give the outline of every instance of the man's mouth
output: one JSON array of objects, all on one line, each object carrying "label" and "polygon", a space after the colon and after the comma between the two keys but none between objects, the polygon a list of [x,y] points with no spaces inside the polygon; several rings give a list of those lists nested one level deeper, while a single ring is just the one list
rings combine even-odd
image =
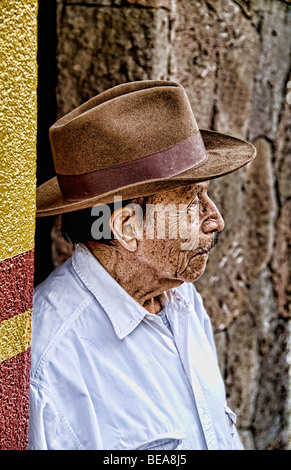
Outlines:
[{"label": "man's mouth", "polygon": [[205,255],[209,254],[211,250],[218,242],[218,238],[217,234],[216,234],[211,242],[209,246],[205,247],[201,247],[196,250],[194,254],[194,256],[198,256]]},{"label": "man's mouth", "polygon": [[202,249],[198,249],[194,255],[195,256],[199,256],[209,254],[210,250],[211,249],[204,249],[200,248]]}]

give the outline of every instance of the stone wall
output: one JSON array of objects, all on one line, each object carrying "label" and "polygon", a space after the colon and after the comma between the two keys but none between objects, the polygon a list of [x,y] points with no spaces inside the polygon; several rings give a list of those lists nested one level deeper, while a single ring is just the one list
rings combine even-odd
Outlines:
[{"label": "stone wall", "polygon": [[[183,84],[187,91],[199,125],[250,140],[257,148],[258,156],[252,164],[231,175],[213,181],[210,186],[210,192],[225,218],[226,226],[220,237],[220,242],[211,255],[205,275],[195,284],[204,299],[207,310],[212,319],[221,369],[226,385],[229,404],[238,415],[239,432],[247,449],[290,449],[290,355],[288,351],[290,344],[290,219],[291,215],[290,194],[290,105],[287,99],[287,83],[290,79],[290,36],[291,16],[289,3],[277,0],[175,0],[89,0],[81,2],[59,0],[57,7],[57,67],[58,73],[56,95],[59,117],[101,91],[126,81],[149,79],[174,79]],[[69,256],[71,249],[60,240],[57,231],[59,221],[56,219],[53,231],[53,261],[56,266]]]}]

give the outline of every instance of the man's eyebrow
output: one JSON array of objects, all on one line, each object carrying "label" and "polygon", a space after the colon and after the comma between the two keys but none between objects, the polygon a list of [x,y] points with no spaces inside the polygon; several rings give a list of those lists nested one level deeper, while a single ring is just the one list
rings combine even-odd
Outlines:
[{"label": "man's eyebrow", "polygon": [[193,192],[193,194],[196,194],[202,191],[202,190],[206,190],[208,188],[209,184],[209,183],[208,181],[206,186],[205,183],[201,182],[202,183],[197,183],[195,186],[195,188]]},{"label": "man's eyebrow", "polygon": [[209,180],[205,180],[207,181],[203,181],[199,183],[196,184],[203,187],[203,189],[208,189],[210,182]]}]

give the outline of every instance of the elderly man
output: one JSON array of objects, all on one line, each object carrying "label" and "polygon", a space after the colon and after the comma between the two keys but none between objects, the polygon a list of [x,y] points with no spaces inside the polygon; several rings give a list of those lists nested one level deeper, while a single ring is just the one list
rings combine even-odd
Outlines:
[{"label": "elderly man", "polygon": [[38,188],[38,216],[63,214],[63,233],[76,246],[73,256],[49,276],[36,290],[34,300],[29,431],[29,448],[34,449],[207,450],[242,449],[235,426],[236,416],[227,406],[224,385],[219,371],[210,321],[204,309],[202,300],[192,283],[204,273],[210,251],[224,225],[221,215],[207,193],[209,180],[234,171],[251,161],[255,154],[254,146],[239,139],[206,130],[199,130],[183,87],[177,83],[165,81],[142,81],[118,86],[93,98],[55,123],[49,131],[57,176]]}]

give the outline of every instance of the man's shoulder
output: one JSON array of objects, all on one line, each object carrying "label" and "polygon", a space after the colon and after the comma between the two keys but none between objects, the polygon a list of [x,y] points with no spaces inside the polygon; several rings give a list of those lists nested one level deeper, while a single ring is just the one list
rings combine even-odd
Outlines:
[{"label": "man's shoulder", "polygon": [[70,258],[65,263],[58,267],[40,284],[34,289],[33,304],[33,308],[34,316],[42,316],[45,321],[49,324],[52,319],[54,323],[65,321],[66,317],[70,316],[75,309],[80,303],[84,297],[90,296],[90,294],[75,272]]},{"label": "man's shoulder", "polygon": [[84,285],[75,272],[72,263],[72,258],[70,258],[58,267],[40,284],[34,289],[34,307],[38,307],[39,304],[43,305],[46,304],[48,308],[60,307],[63,303],[67,306],[74,304],[74,297],[79,297],[80,293],[86,293],[87,291]]},{"label": "man's shoulder", "polygon": [[31,346],[32,354],[32,371],[46,350],[51,349],[53,345],[57,346],[57,341],[61,341],[61,332],[69,328],[77,314],[81,315],[86,306],[93,300],[93,296],[84,285],[75,272],[70,258],[64,264],[57,268],[39,285],[35,289],[33,303],[32,336]]}]

